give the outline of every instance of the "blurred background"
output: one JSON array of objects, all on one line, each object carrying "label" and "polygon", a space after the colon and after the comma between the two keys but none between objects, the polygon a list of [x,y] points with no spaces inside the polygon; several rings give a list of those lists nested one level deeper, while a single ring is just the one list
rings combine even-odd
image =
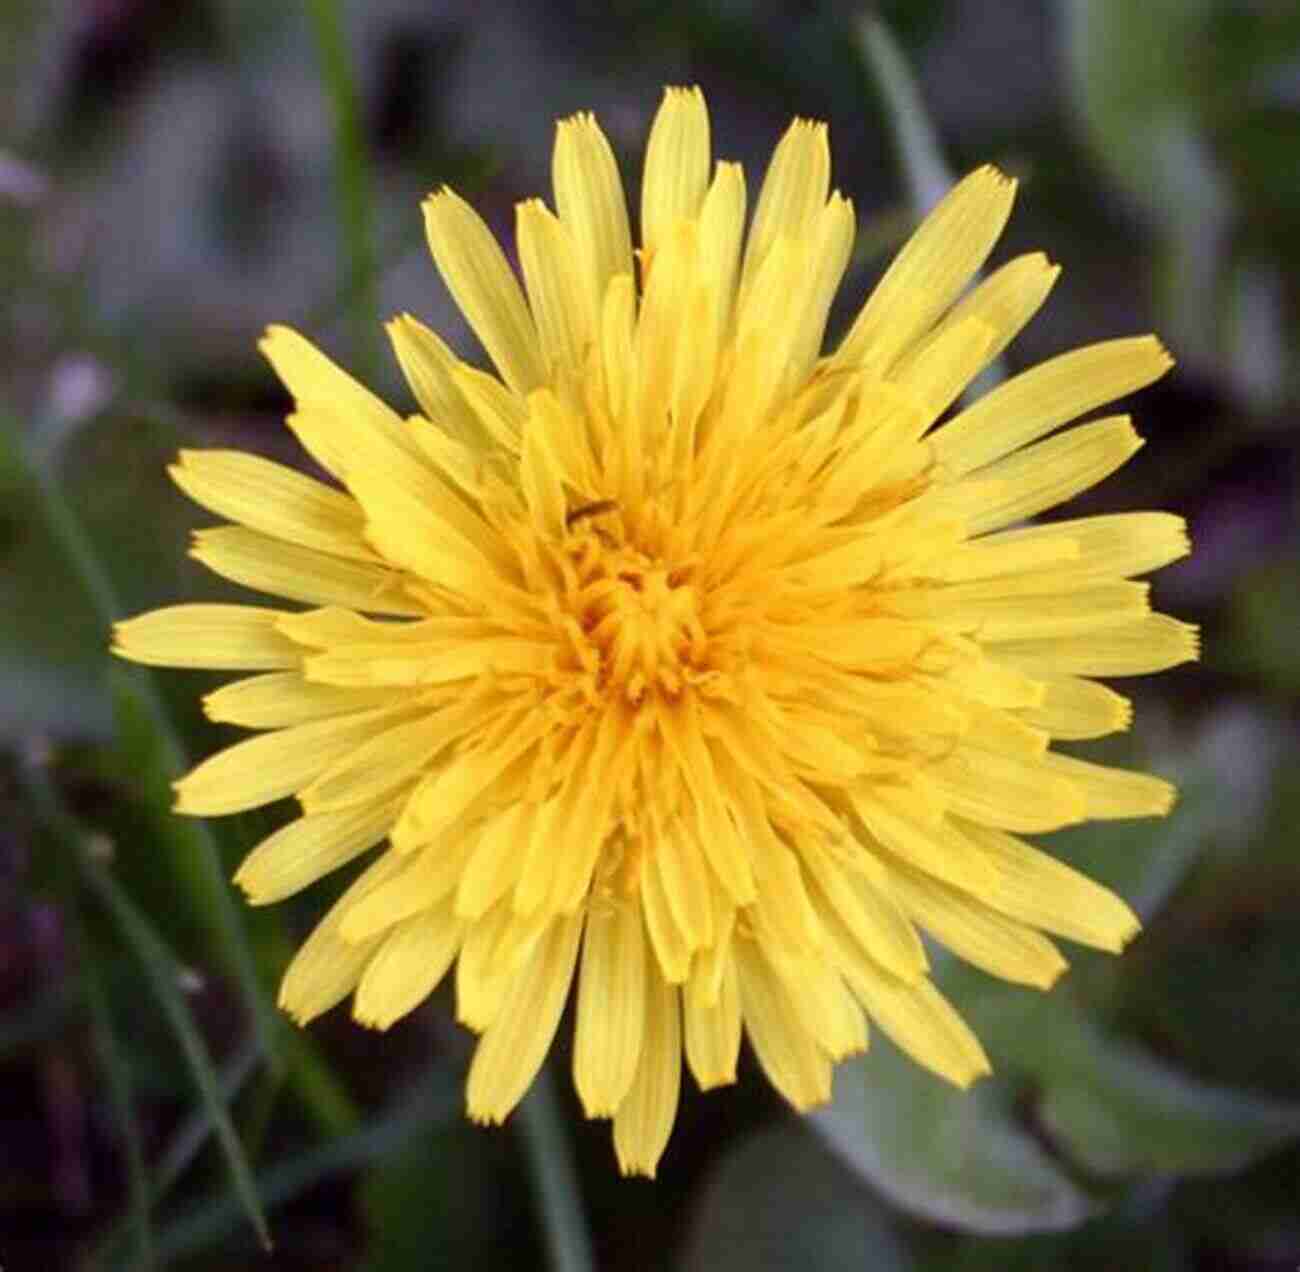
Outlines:
[{"label": "blurred background", "polygon": [[[25,1269],[549,1267],[1003,1272],[1051,1267],[1288,1272],[1300,1264],[1300,538],[1297,469],[1300,381],[1300,7],[1291,0],[908,0],[874,6],[769,0],[303,0],[5,0],[0,9],[0,872],[0,1267]],[[503,1130],[466,1124],[459,1095],[469,1044],[443,994],[386,1035],[363,1031],[338,1011],[303,1033],[276,1016],[273,990],[293,948],[338,888],[329,882],[266,912],[247,909],[227,880],[243,853],[284,819],[280,811],[198,823],[170,816],[168,781],[225,735],[196,712],[205,676],[112,667],[104,652],[111,618],[177,600],[237,598],[183,555],[198,514],[169,484],[163,468],[178,446],[234,446],[299,464],[282,417],[289,403],[254,348],[267,322],[291,322],[405,410],[413,407],[386,349],[380,319],[410,309],[468,356],[475,350],[423,247],[419,198],[450,182],[508,237],[514,200],[547,190],[554,118],[594,108],[634,183],[646,129],[665,83],[701,83],[712,107],[716,153],[745,161],[752,186],[792,114],[829,120],[837,183],[857,204],[860,234],[840,322],[951,176],[991,160],[1022,178],[1018,210],[994,261],[1040,247],[1065,268],[1053,298],[1007,357],[1010,371],[1079,344],[1156,329],[1180,359],[1174,374],[1130,404],[1149,445],[1083,509],[1171,508],[1190,518],[1196,554],[1156,579],[1159,607],[1205,625],[1205,661],[1140,683],[1132,735],[1088,753],[1174,776],[1184,795],[1171,819],[1051,835],[1049,846],[1133,900],[1148,929],[1120,961],[1072,954],[1073,972],[1045,999],[944,962],[938,974],[988,1045],[998,1076],[961,1096],[903,1061],[884,1039],[838,1073],[834,1105],[802,1121],[780,1104],[746,1057],[737,1089],[702,1097],[691,1084],[657,1183],[619,1181],[605,1126],[580,1120],[561,1041],[551,1075]]]}]

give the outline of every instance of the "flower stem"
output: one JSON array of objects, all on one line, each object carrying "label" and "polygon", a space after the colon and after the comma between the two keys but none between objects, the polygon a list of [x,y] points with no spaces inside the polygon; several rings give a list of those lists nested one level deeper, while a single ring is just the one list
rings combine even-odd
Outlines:
[{"label": "flower stem", "polygon": [[595,1265],[587,1224],[582,1212],[579,1184],[569,1141],[558,1105],[558,1094],[549,1066],[544,1065],[520,1109],[520,1131],[537,1193],[537,1202],[545,1230],[550,1265],[554,1272],[591,1272]]}]

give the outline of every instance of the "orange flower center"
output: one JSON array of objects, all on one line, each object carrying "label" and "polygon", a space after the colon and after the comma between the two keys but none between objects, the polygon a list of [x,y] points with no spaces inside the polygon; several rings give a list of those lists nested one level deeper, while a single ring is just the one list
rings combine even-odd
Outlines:
[{"label": "orange flower center", "polygon": [[565,585],[559,603],[565,618],[573,620],[580,662],[592,673],[595,695],[607,701],[612,696],[638,706],[649,692],[676,699],[685,685],[708,675],[709,636],[702,620],[701,596],[690,565],[670,564],[595,527],[573,538],[566,553]]}]

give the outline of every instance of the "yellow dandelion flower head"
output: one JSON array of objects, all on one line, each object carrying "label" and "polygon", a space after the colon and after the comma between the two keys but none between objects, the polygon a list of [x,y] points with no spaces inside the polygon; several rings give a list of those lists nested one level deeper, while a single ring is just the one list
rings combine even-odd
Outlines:
[{"label": "yellow dandelion flower head", "polygon": [[1118,951],[1139,926],[1122,900],[1017,837],[1091,819],[1163,814],[1172,801],[1166,782],[1056,753],[1049,745],[1126,728],[1129,702],[1093,678],[1153,672],[1196,656],[1194,629],[1152,611],[1141,575],[1187,552],[1183,521],[1153,512],[1017,525],[1105,478],[1141,445],[1126,417],[1061,426],[1160,377],[1171,361],[1153,337],[1114,340],[1073,351],[1018,375],[933,427],[1043,303],[1058,271],[1039,253],[1014,258],[971,287],[1009,216],[1015,184],[990,167],[964,178],[919,226],[832,352],[822,352],[827,315],[852,253],[854,207],[830,186],[826,127],[797,119],[775,149],[748,225],[742,168],[713,160],[703,94],[670,88],[649,132],[636,250],[615,155],[590,114],[559,123],[553,162],[555,211],[533,199],[516,208],[521,284],[482,219],[447,189],[423,207],[434,260],[496,370],[474,370],[414,318],[397,318],[388,333],[422,412],[404,420],[291,330],[272,327],[261,347],[297,401],[288,425],[338,488],[245,453],[187,450],[172,472],[184,492],[233,524],[199,532],[193,554],[220,575],[311,609],[182,604],[119,625],[117,652],[143,663],[255,671],[205,699],[211,718],[262,731],[207,760],[177,784],[179,811],[215,816],[294,796],[303,814],[258,846],[236,876],[255,904],[277,901],[379,845],[378,853],[303,945],[283,979],[282,1006],[305,1022],[351,994],[357,1020],[383,1029],[418,1005],[453,968],[458,1019],[481,1035],[467,1081],[469,1115],[493,1123],[509,1115],[541,1066],[576,978],[574,1082],[588,1116],[611,1117],[620,1168],[653,1175],[675,1118],[683,1056],[701,1088],[733,1082],[742,1030],[771,1082],[799,1110],[829,1099],[834,1062],[867,1047],[869,1019],[935,1073],[964,1086],[989,1069],[980,1044],[931,982],[918,927],[997,977],[1047,988],[1067,964],[1044,932]]}]

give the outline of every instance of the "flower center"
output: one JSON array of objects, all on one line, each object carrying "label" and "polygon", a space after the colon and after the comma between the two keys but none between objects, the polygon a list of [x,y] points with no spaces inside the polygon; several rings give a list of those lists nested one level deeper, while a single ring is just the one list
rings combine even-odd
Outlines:
[{"label": "flower center", "polygon": [[593,533],[575,544],[569,558],[577,575],[568,591],[566,608],[577,622],[594,662],[600,690],[638,705],[649,691],[676,697],[686,683],[706,673],[709,639],[701,618],[699,593],[691,578],[691,567],[673,567],[631,546],[618,545]]}]

